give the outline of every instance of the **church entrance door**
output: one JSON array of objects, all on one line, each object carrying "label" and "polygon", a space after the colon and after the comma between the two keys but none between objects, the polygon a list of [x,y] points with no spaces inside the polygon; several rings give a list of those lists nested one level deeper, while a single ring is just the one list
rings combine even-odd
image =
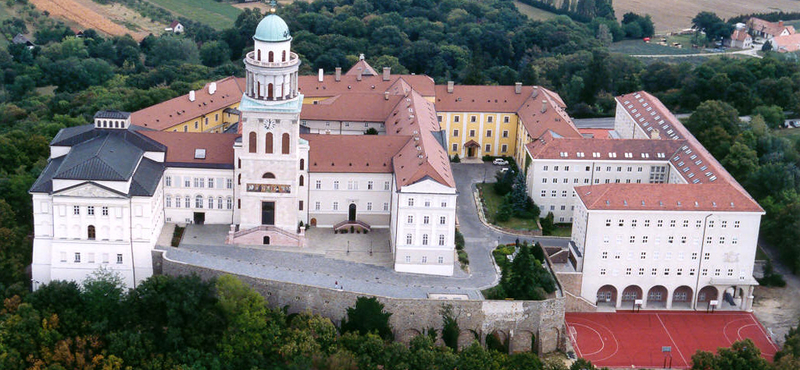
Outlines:
[{"label": "church entrance door", "polygon": [[356,221],[356,212],[357,208],[356,204],[350,204],[349,209],[349,221]]},{"label": "church entrance door", "polygon": [[275,202],[262,202],[262,225],[274,225],[275,215]]}]

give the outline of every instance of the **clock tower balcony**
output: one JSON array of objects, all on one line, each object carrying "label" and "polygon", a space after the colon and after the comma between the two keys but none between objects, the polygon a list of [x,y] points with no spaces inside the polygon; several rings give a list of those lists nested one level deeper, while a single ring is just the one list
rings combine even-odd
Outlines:
[{"label": "clock tower balcony", "polygon": [[262,60],[257,59],[256,51],[252,51],[246,54],[245,63],[255,66],[270,68],[278,68],[289,67],[297,65],[301,62],[297,54],[291,51],[287,60],[283,61],[276,61],[270,62],[262,59]]}]

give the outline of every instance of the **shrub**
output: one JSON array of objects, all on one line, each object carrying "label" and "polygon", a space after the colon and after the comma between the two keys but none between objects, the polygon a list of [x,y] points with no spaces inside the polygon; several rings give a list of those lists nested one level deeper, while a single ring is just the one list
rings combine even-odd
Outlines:
[{"label": "shrub", "polygon": [[493,332],[486,337],[485,343],[488,350],[493,350],[502,353],[508,353],[508,341],[506,340],[505,342],[501,341],[497,332]]},{"label": "shrub", "polygon": [[356,332],[362,335],[372,332],[376,333],[382,338],[386,340],[392,339],[393,335],[389,320],[392,314],[383,310],[385,306],[374,297],[358,297],[354,307],[347,308],[347,316],[342,319],[341,328],[343,332]]},{"label": "shrub", "polygon": [[442,339],[445,345],[457,352],[458,347],[458,338],[460,330],[457,320],[454,316],[452,306],[443,304],[440,313],[442,316],[443,324],[442,335]]},{"label": "shrub", "polygon": [[484,162],[493,161],[494,157],[490,155],[485,155],[481,157]]},{"label": "shrub", "polygon": [[461,162],[460,158],[457,154],[455,155],[451,158],[451,162],[454,163],[459,163]]},{"label": "shrub", "polygon": [[461,230],[456,229],[455,232],[455,245],[457,250],[463,250],[465,245],[465,239],[463,235],[460,231]]}]

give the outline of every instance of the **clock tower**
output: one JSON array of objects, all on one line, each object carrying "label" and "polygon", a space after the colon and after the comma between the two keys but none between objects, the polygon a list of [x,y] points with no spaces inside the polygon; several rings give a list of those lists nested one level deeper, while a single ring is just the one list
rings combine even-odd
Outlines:
[{"label": "clock tower", "polygon": [[235,198],[233,222],[229,242],[237,244],[269,244],[285,246],[304,246],[304,233],[298,226],[300,221],[307,221],[308,174],[307,169],[308,143],[299,137],[299,119],[303,98],[297,89],[299,58],[290,49],[292,39],[287,25],[273,10],[258,25],[254,36],[255,48],[245,56],[244,62],[246,69],[246,88],[239,107],[241,120],[239,124],[241,139],[234,145],[235,175],[234,186]]}]

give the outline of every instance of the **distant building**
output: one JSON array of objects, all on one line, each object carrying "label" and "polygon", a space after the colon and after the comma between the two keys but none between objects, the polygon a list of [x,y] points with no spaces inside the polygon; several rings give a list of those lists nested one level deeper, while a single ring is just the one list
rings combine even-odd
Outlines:
[{"label": "distant building", "polygon": [[745,30],[735,29],[730,38],[724,40],[726,46],[735,48],[746,49],[750,49],[752,46],[752,38]]},{"label": "distant building", "polygon": [[24,35],[20,33],[21,34],[17,34],[12,40],[12,44],[24,44],[30,48],[34,47],[35,45],[33,42]]},{"label": "distant building", "polygon": [[800,50],[800,34],[795,33],[788,35],[778,36],[769,41],[771,43],[773,51],[782,52],[795,52]]},{"label": "distant building", "polygon": [[184,32],[184,27],[179,21],[175,20],[170,23],[170,24],[166,29],[165,27],[165,31],[172,32],[176,34],[179,34]]},{"label": "distant building", "polygon": [[786,36],[795,34],[795,30],[793,26],[786,26],[783,21],[775,22],[771,22],[761,19],[753,17],[747,21],[747,27],[753,36],[763,38],[767,41],[779,36]]}]

